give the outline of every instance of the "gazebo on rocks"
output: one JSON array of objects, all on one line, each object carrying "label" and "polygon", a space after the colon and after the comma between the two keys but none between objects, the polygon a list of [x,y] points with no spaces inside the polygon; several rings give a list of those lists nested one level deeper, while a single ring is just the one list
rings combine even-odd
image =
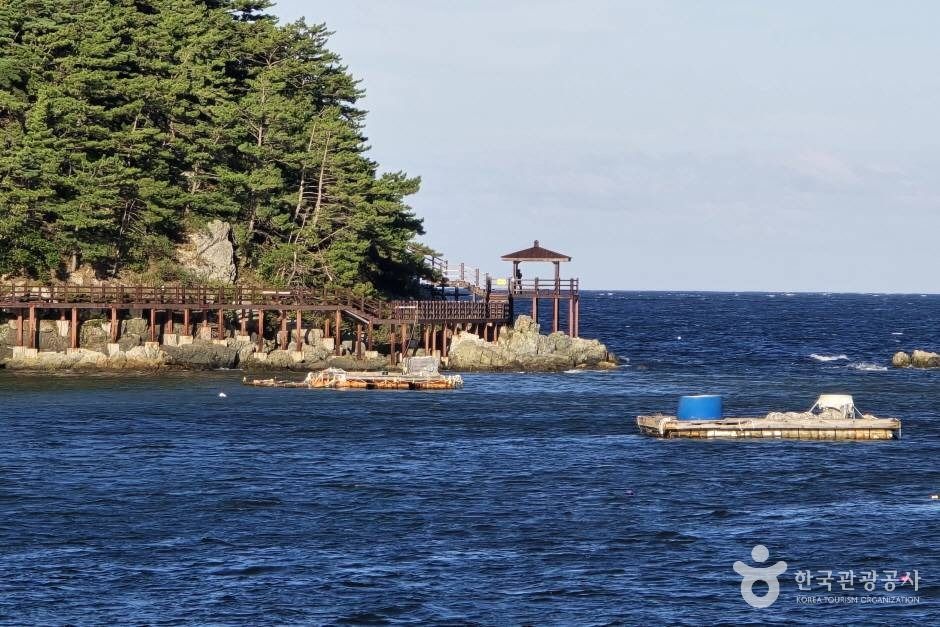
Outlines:
[{"label": "gazebo on rocks", "polygon": [[[579,320],[580,306],[578,278],[561,279],[560,264],[573,260],[570,256],[542,247],[538,240],[534,240],[534,246],[501,256],[501,260],[512,262],[512,273],[509,280],[509,290],[512,300],[523,298],[531,298],[531,314],[534,321],[539,321],[539,305],[541,299],[552,299],[552,332],[559,331],[559,320],[560,302],[566,299],[568,303],[568,334],[572,337],[579,337]],[[554,264],[554,275],[552,279],[524,278],[520,265],[525,262],[550,263]]]}]

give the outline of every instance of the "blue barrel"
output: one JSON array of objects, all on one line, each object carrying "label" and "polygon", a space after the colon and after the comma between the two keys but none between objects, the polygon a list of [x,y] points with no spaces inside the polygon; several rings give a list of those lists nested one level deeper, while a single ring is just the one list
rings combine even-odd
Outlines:
[{"label": "blue barrel", "polygon": [[681,396],[678,405],[677,417],[680,419],[719,419],[722,415],[722,400],[720,395],[692,395],[690,396]]}]

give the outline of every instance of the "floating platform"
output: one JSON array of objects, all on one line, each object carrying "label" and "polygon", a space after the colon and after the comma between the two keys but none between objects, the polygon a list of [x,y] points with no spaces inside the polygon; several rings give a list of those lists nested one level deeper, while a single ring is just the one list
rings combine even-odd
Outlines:
[{"label": "floating platform", "polygon": [[879,418],[867,415],[855,418],[834,418],[808,413],[773,413],[763,417],[745,417],[710,420],[680,420],[674,416],[660,415],[638,416],[636,422],[640,432],[646,435],[663,438],[739,438],[817,440],[882,440],[901,439],[901,421],[893,418]]},{"label": "floating platform", "polygon": [[856,408],[852,396],[847,394],[822,394],[807,412],[772,412],[762,417],[721,418],[721,398],[713,395],[685,396],[680,399],[678,416],[660,414],[637,417],[636,422],[641,433],[659,438],[697,438],[702,439],[725,438],[787,439],[798,440],[882,440],[901,439],[901,421],[893,418],[880,418],[862,413]]},{"label": "floating platform", "polygon": [[389,390],[445,390],[461,388],[463,383],[461,375],[442,375],[438,373],[401,374],[397,373],[353,372],[333,368],[317,372],[310,372],[304,380],[296,381],[273,379],[253,379],[243,378],[243,384],[260,387],[324,389],[366,389]]}]

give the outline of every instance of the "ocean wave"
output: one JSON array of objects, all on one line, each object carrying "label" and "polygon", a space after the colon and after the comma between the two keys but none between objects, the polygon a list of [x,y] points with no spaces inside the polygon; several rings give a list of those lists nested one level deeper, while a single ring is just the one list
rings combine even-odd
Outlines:
[{"label": "ocean wave", "polygon": [[878,372],[887,371],[888,369],[886,366],[879,364],[868,362],[858,362],[850,365],[850,367],[856,370],[868,372]]},{"label": "ocean wave", "polygon": [[848,360],[848,356],[844,354],[832,355],[823,355],[814,353],[809,356],[813,359],[822,362],[829,362],[841,360]]}]

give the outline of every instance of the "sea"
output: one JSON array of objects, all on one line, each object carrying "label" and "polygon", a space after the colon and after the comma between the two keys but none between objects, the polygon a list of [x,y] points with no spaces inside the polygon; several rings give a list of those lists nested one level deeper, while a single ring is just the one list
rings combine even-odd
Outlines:
[{"label": "sea", "polygon": [[[0,372],[0,624],[551,625],[940,624],[940,502],[929,497],[940,491],[940,371],[889,368],[895,350],[940,349],[940,295],[589,292],[582,297],[581,334],[603,340],[624,362],[608,372],[466,374],[464,389],[429,393],[243,388],[240,371],[33,375]],[[636,415],[674,411],[680,394],[722,394],[726,416],[808,409],[821,392],[850,392],[861,411],[903,420],[902,440],[877,442],[661,440],[638,435]],[[746,582],[737,567],[770,569]]]}]

